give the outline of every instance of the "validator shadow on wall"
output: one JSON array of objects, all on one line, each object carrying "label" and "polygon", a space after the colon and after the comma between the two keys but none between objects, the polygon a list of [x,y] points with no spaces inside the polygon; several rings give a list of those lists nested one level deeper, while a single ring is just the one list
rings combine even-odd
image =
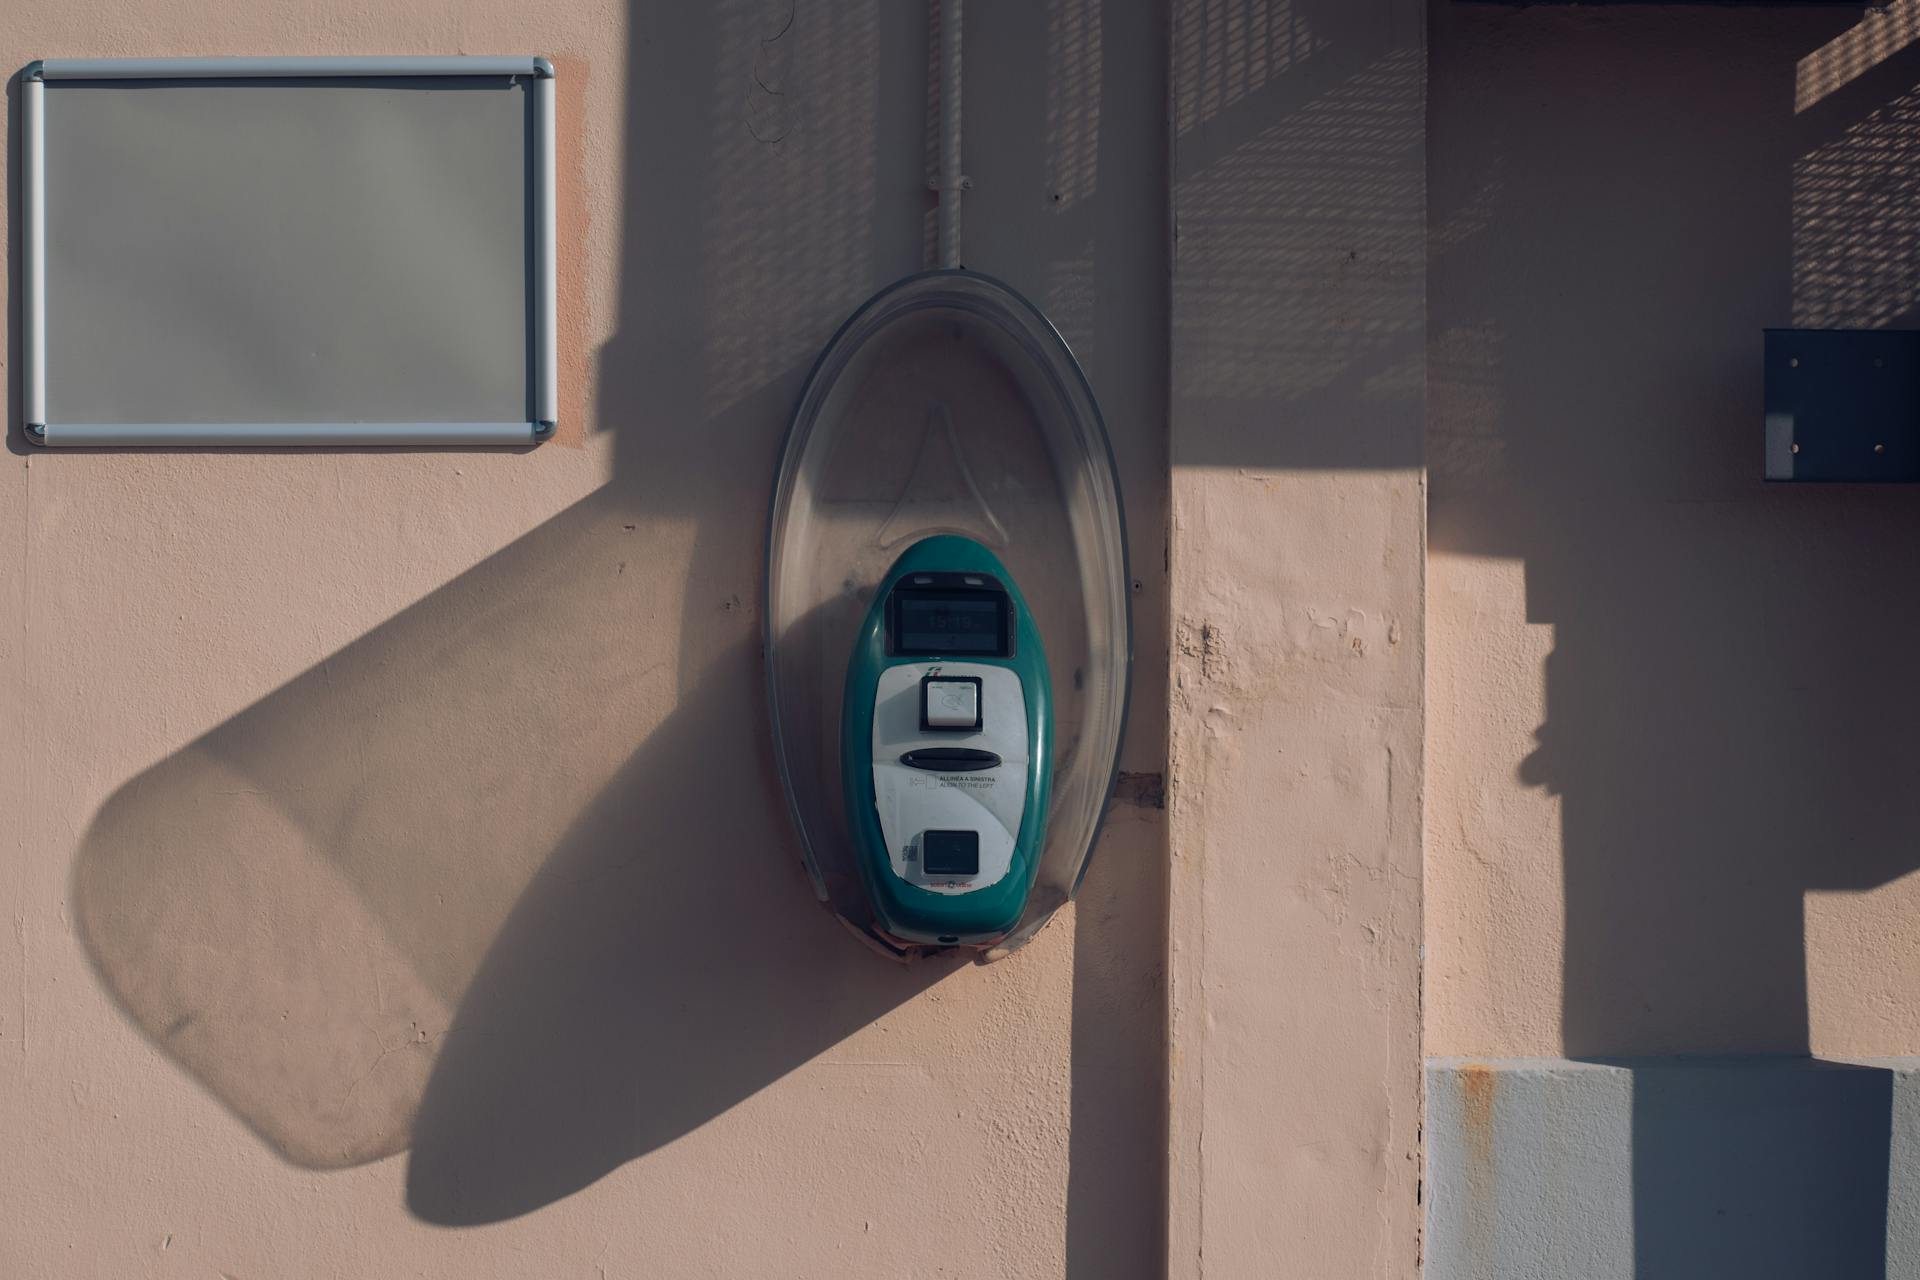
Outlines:
[{"label": "validator shadow on wall", "polygon": [[[874,105],[914,93],[926,28],[916,8],[871,4],[793,13],[736,0],[670,16],[637,10],[629,66],[629,161],[619,335],[600,353],[596,419],[617,435],[610,483],[119,788],[96,817],[74,861],[75,921],[102,980],[139,1027],[277,1151],[309,1168],[344,1167],[410,1149],[407,1204],[422,1219],[454,1225],[493,1221],[538,1209],[703,1124],[953,972],[953,960],[901,969],[872,957],[811,901],[766,757],[757,625],[763,508],[786,416],[813,350],[869,291],[919,265],[918,215],[926,203],[915,121]],[[1133,1033],[1158,987],[1159,951],[1130,941],[1164,891],[1152,839],[1124,829],[1109,840],[1136,857],[1095,870],[1077,923],[1069,1265],[1088,1275],[1153,1256],[1156,1224],[1136,1206],[1159,1179],[1154,1111],[1164,1051]],[[1090,197],[1060,227],[1091,276],[1106,236],[1140,238],[1125,215]],[[1138,315],[1117,307],[1088,324],[1122,385],[1155,374],[1126,368]],[[630,639],[673,613],[683,618],[677,652],[649,655]],[[660,542],[689,549],[685,589],[651,571]],[[1152,16],[1107,13],[1117,59]],[[974,5],[974,22],[1037,21],[1035,7]],[[1134,476],[1149,474],[1150,439],[1117,444]],[[792,113],[770,145],[765,128],[772,109]],[[1008,151],[1039,167],[1039,145]],[[1164,183],[1144,164],[1129,181]],[[649,198],[670,174],[674,199]],[[992,196],[1017,207],[1025,187]]]}]

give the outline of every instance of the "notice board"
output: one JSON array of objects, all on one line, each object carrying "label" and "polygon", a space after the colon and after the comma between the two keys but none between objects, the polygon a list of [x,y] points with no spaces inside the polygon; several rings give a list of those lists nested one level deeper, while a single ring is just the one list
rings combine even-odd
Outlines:
[{"label": "notice board", "polygon": [[528,445],[551,435],[556,417],[553,77],[543,58],[450,57],[46,60],[23,76],[23,406],[29,440],[51,447]]}]

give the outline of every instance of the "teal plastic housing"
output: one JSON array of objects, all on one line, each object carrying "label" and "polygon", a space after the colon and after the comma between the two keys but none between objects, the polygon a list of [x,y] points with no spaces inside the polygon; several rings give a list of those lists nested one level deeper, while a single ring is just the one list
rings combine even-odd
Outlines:
[{"label": "teal plastic housing", "polygon": [[[1052,775],[1053,735],[1052,689],[1043,643],[1020,589],[999,559],[981,543],[954,534],[923,538],[906,550],[884,578],[864,619],[849,664],[844,688],[841,733],[841,768],[850,834],[855,842],[858,868],[880,928],[900,941],[928,945],[981,945],[997,941],[1012,931],[1024,913],[1040,864]],[[1007,875],[988,887],[961,894],[941,894],[908,882],[895,873],[879,819],[872,766],[872,730],[878,681],[884,668],[944,661],[1010,668],[1021,680],[1029,733],[1024,807]],[[970,654],[895,656],[888,653],[887,605],[896,584],[909,573],[968,572],[993,576],[1005,588],[1012,604],[1015,624],[1014,655],[1008,659]]]},{"label": "teal plastic housing", "polygon": [[1040,856],[1023,917],[1004,938],[974,948],[978,962],[993,963],[1024,947],[1076,895],[1095,850],[1119,764],[1130,690],[1132,590],[1119,476],[1091,387],[1067,345],[1034,304],[1003,283],[969,269],[914,275],[887,286],[856,311],[821,352],[794,408],[769,507],[764,606],[765,674],[772,755],[810,886],[821,904],[863,942],[899,961],[955,944],[903,942],[879,920],[850,819],[840,740],[850,650],[902,552],[925,538],[958,534],[984,547],[1009,569],[1044,640],[1053,701],[1048,722],[1051,770]]}]

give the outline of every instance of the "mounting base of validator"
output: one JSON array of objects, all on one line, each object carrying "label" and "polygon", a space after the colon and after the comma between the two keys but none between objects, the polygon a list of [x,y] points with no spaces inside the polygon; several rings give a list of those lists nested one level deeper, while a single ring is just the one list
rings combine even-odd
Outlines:
[{"label": "mounting base of validator", "polygon": [[842,779],[857,864],[880,930],[904,945],[985,945],[1001,940],[1020,922],[1037,873],[1046,826],[1053,730],[1052,693],[1044,649],[1027,605],[1004,566],[984,545],[959,535],[939,535],[914,543],[889,570],[859,631],[847,671],[841,726]]}]

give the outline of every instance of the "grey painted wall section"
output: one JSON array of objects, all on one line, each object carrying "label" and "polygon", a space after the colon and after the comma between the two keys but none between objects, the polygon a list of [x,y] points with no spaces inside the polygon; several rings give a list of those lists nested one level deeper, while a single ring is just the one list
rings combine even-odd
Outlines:
[{"label": "grey painted wall section", "polygon": [[1431,1059],[1427,1064],[1426,1274],[1434,1280],[1590,1280],[1713,1277],[1856,1280],[1920,1273],[1920,1058],[1836,1061],[1789,1057],[1637,1059],[1612,1061]]}]

